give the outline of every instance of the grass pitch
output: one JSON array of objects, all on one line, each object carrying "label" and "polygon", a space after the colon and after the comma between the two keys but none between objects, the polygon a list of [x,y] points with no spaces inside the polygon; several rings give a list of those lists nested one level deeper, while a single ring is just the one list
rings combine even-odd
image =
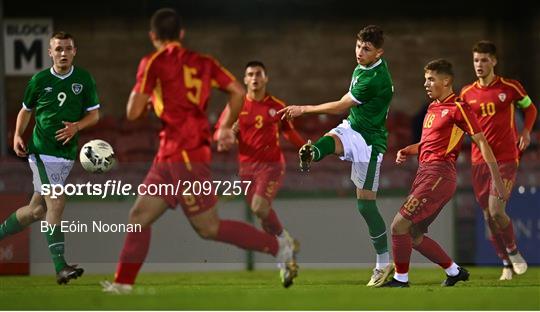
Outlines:
[{"label": "grass pitch", "polygon": [[540,268],[530,268],[525,275],[515,277],[510,281],[499,281],[500,268],[469,268],[471,280],[451,288],[444,288],[439,286],[445,275],[440,269],[414,269],[410,272],[411,289],[375,289],[364,286],[370,275],[370,270],[301,270],[298,278],[290,289],[285,289],[280,285],[277,271],[231,272],[201,272],[158,274],[142,274],[133,293],[129,295],[113,295],[101,293],[99,280],[110,279],[112,275],[86,275],[66,286],[57,286],[53,276],[9,277],[0,277],[0,309],[19,310],[80,310],[99,309],[158,310],[162,309],[219,310],[360,310],[514,310],[540,310]]}]

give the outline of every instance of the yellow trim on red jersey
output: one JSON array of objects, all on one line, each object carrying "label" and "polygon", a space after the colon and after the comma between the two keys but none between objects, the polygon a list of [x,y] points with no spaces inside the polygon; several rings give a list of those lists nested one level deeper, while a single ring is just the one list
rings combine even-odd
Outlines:
[{"label": "yellow trim on red jersey", "polygon": [[[205,54],[201,55],[205,57],[206,57],[213,61],[219,68],[223,70],[223,71],[232,81],[236,81],[236,80],[235,76],[224,67],[213,57],[209,55]],[[216,83],[217,85],[217,82]]]},{"label": "yellow trim on red jersey", "polygon": [[469,120],[463,109],[459,103],[460,102],[455,102],[456,105],[460,110],[469,128],[470,134],[473,135],[475,134],[474,129],[473,129]]},{"label": "yellow trim on red jersey", "polygon": [[433,186],[432,185],[431,191],[434,191],[435,189],[438,185],[442,179],[442,177],[439,177]]},{"label": "yellow trim on red jersey", "polygon": [[513,129],[514,127],[514,114],[515,106],[513,105],[512,104],[510,110],[511,108],[510,121],[510,129],[514,130]]},{"label": "yellow trim on red jersey", "polygon": [[283,107],[287,107],[286,106],[285,102],[279,99],[274,96],[270,96],[275,102],[283,106]]},{"label": "yellow trim on red jersey", "polygon": [[455,93],[452,93],[449,95],[441,101],[438,102],[443,103],[449,102],[448,101],[448,99],[452,98],[450,97],[455,97]]},{"label": "yellow trim on red jersey", "polygon": [[464,131],[460,129],[457,125],[454,124],[452,131],[447,149],[445,155],[452,151],[455,147],[460,141],[464,133]]},{"label": "yellow trim on red jersey", "polygon": [[518,86],[511,82],[507,81],[503,78],[501,76],[501,82],[507,85],[512,87],[519,93],[522,98],[526,96],[528,95],[524,93],[523,93]]},{"label": "yellow trim on red jersey", "polygon": [[462,100],[464,100],[463,97],[468,91],[474,87],[475,83],[473,83],[463,88],[460,94],[460,98],[461,96]]},{"label": "yellow trim on red jersey", "polygon": [[144,91],[147,79],[148,72],[150,67],[153,62],[159,55],[165,51],[164,47],[163,49],[156,51],[150,58],[147,63],[144,71],[143,78],[141,84],[141,88],[140,92],[143,93],[144,93]]},{"label": "yellow trim on red jersey", "polygon": [[182,154],[183,159],[186,166],[186,168],[188,171],[192,171],[192,167],[191,164],[190,159],[186,150],[182,150],[181,154]]},{"label": "yellow trim on red jersey", "polygon": [[154,111],[157,117],[159,117],[162,115],[164,107],[163,97],[162,92],[161,83],[159,79],[157,79],[156,85],[153,91],[153,97],[154,95],[153,101],[153,105]]}]

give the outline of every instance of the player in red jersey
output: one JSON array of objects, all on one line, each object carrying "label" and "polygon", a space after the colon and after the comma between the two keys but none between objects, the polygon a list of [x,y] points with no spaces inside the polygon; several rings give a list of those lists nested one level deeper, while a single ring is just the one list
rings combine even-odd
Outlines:
[{"label": "player in red jersey", "polygon": [[[287,231],[283,229],[282,225],[271,205],[281,185],[285,170],[285,159],[280,144],[280,132],[282,132],[285,138],[299,149],[304,144],[304,140],[295,129],[291,121],[287,120],[281,120],[277,112],[286,106],[282,101],[267,93],[266,89],[268,78],[266,67],[261,61],[252,61],[246,64],[244,82],[247,87],[247,94],[244,100],[244,104],[237,121],[233,127],[237,132],[239,151],[238,157],[240,170],[239,174],[242,181],[253,181],[246,199],[252,211],[259,219],[263,228],[267,233],[284,238],[289,235]],[[216,126],[217,128],[229,114],[229,110],[225,108]]]},{"label": "player in red jersey", "polygon": [[[537,111],[529,96],[518,81],[501,77],[496,75],[494,69],[497,63],[496,46],[492,42],[483,40],[475,44],[473,48],[473,64],[478,80],[462,89],[461,98],[468,103],[476,115],[488,142],[492,147],[499,166],[501,175],[510,194],[516,178],[520,153],[524,151],[530,143],[530,134],[536,119]],[[473,187],[476,199],[483,211],[485,221],[490,233],[490,240],[503,263],[503,269],[500,280],[511,280],[513,273],[522,274],[527,270],[527,263],[519,252],[516,243],[512,221],[505,211],[505,204],[496,200],[496,196],[488,169],[477,147],[472,145],[472,167]],[[514,116],[516,107],[522,110],[525,118],[524,127],[519,136],[516,129]]]},{"label": "player in red jersey", "polygon": [[451,63],[442,59],[429,62],[425,68],[425,88],[429,97],[434,100],[429,106],[424,120],[422,134],[420,142],[406,147],[398,151],[396,161],[399,164],[403,163],[409,155],[418,155],[419,167],[409,196],[396,215],[391,226],[392,236],[392,245],[395,267],[394,278],[381,287],[409,287],[408,275],[411,252],[413,248],[445,270],[447,276],[442,286],[454,286],[457,282],[468,280],[469,274],[467,270],[458,266],[447,254],[438,243],[425,235],[429,226],[452,196],[456,188],[456,168],[455,163],[460,150],[464,132],[470,135],[479,148],[488,165],[499,195],[499,200],[505,200],[507,195],[493,154],[474,115],[466,103],[460,103],[454,93],[452,88],[453,72]]},{"label": "player in red jersey", "polygon": [[[211,136],[206,114],[206,109],[212,85],[229,94],[230,114],[221,125],[218,136],[218,149],[228,149],[234,142],[234,134],[231,128],[233,121],[237,119],[245,92],[240,83],[214,59],[189,50],[181,46],[180,41],[184,34],[179,17],[173,9],[160,9],[152,16],[150,38],[157,51],[142,58],[137,75],[137,79],[127,104],[127,117],[131,120],[139,118],[147,107],[147,103],[151,98],[156,115],[162,120],[163,125],[160,135],[160,146],[152,166],[145,179],[144,184],[175,184],[179,181],[198,181],[202,182],[211,180],[209,168],[211,153],[210,144]],[[150,225],[168,209],[181,205],[185,214],[195,231],[203,238],[232,244],[244,249],[259,251],[276,256],[281,269],[282,282],[285,287],[290,286],[297,273],[297,267],[295,262],[293,241],[276,237],[243,222],[219,219],[215,208],[217,197],[214,193],[210,195],[198,194],[193,191],[191,195],[185,195],[182,189],[182,194],[174,195],[168,194],[160,196],[139,195],[130,211],[129,224],[141,224],[142,231],[127,234],[116,272],[114,283],[103,282],[104,291],[115,293],[130,292],[148,251],[150,240]]]}]

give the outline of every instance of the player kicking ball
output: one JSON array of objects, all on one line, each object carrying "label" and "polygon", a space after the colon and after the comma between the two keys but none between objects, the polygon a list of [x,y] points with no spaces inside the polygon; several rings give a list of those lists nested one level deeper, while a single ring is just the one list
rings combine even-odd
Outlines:
[{"label": "player kicking ball", "polygon": [[424,119],[421,141],[397,151],[396,164],[401,164],[411,155],[418,155],[419,167],[410,194],[391,224],[392,246],[395,268],[394,278],[381,287],[409,287],[409,267],[412,248],[445,270],[447,277],[441,285],[447,287],[469,279],[469,272],[455,263],[437,242],[425,235],[430,225],[453,195],[456,189],[456,160],[460,150],[464,132],[468,134],[479,148],[492,176],[498,196],[497,200],[502,202],[507,200],[508,196],[499,172],[494,155],[483,134],[476,118],[469,105],[460,102],[454,93],[452,85],[454,75],[451,63],[442,59],[429,62],[425,67],[425,89],[428,95],[433,101],[429,106]]},{"label": "player kicking ball", "polygon": [[328,155],[334,154],[342,160],[351,162],[351,179],[356,186],[357,208],[367,224],[370,238],[376,253],[376,264],[367,286],[378,287],[384,283],[393,270],[389,257],[386,226],[376,204],[376,199],[379,183],[380,166],[387,147],[387,140],[388,132],[385,125],[394,89],[390,73],[386,61],[382,59],[384,39],[383,31],[377,25],[368,25],[358,33],[355,48],[355,54],[358,65],[354,70],[348,92],[339,100],[316,105],[288,106],[279,111],[283,119],[295,118],[307,113],[322,114],[335,114],[340,115],[348,111],[350,115],[342,123],[330,131],[313,144],[309,141],[299,150],[300,166],[301,171],[309,171],[312,161],[318,162]]}]

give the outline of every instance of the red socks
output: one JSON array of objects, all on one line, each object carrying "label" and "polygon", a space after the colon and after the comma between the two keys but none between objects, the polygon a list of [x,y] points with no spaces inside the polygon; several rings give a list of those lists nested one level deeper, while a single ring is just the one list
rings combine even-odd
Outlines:
[{"label": "red socks", "polygon": [[276,236],[280,234],[283,230],[283,228],[275,212],[271,207],[269,213],[265,219],[261,219],[261,223],[262,227],[265,232]]},{"label": "red socks", "polygon": [[510,219],[510,221],[506,228],[502,229],[501,230],[501,236],[504,242],[506,249],[508,253],[514,252],[517,248],[515,240],[515,237],[513,225],[512,221]]},{"label": "red socks", "polygon": [[397,235],[392,234],[392,249],[394,260],[396,272],[401,274],[408,273],[409,269],[410,259],[412,251],[412,240],[409,234]]},{"label": "red socks", "polygon": [[151,227],[143,228],[141,232],[132,232],[127,234],[123,248],[120,255],[120,258],[115,276],[115,282],[125,284],[134,284],[135,280],[148,252],[151,235]]},{"label": "red socks", "polygon": [[228,243],[247,250],[252,250],[270,254],[275,256],[277,254],[279,247],[277,238],[272,235],[259,230],[249,224],[237,221],[227,220],[221,220],[220,223],[217,236],[214,240],[218,241]]},{"label": "red socks", "polygon": [[426,236],[424,236],[420,244],[412,247],[419,252],[428,259],[442,267],[444,269],[450,267],[453,261],[452,260],[437,242]]}]

